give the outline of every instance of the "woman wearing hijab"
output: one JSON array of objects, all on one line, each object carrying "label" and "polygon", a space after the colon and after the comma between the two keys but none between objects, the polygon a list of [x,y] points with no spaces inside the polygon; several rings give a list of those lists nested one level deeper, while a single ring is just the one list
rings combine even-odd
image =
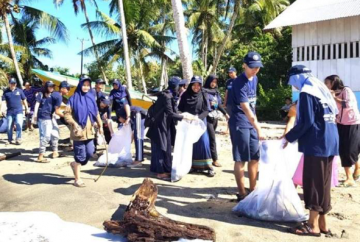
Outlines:
[{"label": "woman wearing hijab", "polygon": [[303,180],[303,188],[305,207],[310,210],[309,220],[294,228],[289,229],[289,232],[300,235],[320,237],[322,233],[327,234],[331,233],[327,226],[326,219],[326,215],[331,209],[331,186],[332,164],[334,156],[338,155],[339,145],[339,140],[336,122],[336,115],[338,112],[335,102],[330,92],[324,84],[316,78],[311,75],[311,71],[303,65],[298,65],[291,68],[289,72],[290,79],[288,83],[300,91],[298,106],[296,125],[285,136],[285,140],[284,148],[290,142],[298,141],[299,151],[304,154]]},{"label": "woman wearing hijab", "polygon": [[151,172],[157,173],[157,178],[160,179],[170,181],[170,175],[172,167],[172,159],[171,155],[172,141],[175,139],[171,136],[175,133],[173,131],[175,128],[176,122],[184,119],[191,120],[195,117],[191,115],[177,114],[178,111],[175,98],[178,94],[180,79],[179,77],[171,77],[168,83],[168,88],[157,95],[157,100],[154,107],[154,111],[155,117],[153,117],[154,121],[150,126],[146,136],[151,139],[151,164],[150,168]]},{"label": "woman wearing hijab", "polygon": [[210,108],[211,110],[207,117],[207,130],[209,137],[211,154],[213,162],[212,165],[217,167],[221,167],[221,165],[218,161],[218,157],[216,145],[216,134],[215,132],[217,127],[219,116],[219,111],[225,116],[227,120],[229,120],[229,116],[223,107],[221,97],[218,88],[218,77],[214,75],[209,75],[205,83],[204,88],[207,94],[208,94],[208,98],[210,103]]},{"label": "woman wearing hijab", "polygon": [[[183,94],[179,104],[179,111],[189,113],[196,116],[206,124],[207,123],[206,118],[209,113],[210,107],[207,93],[202,89],[202,78],[198,76],[194,76],[191,81],[187,89],[184,94]],[[192,170],[202,172],[206,171],[209,177],[216,176],[212,166],[212,158],[210,149],[210,145],[208,132],[205,132],[201,137],[198,142],[195,143],[193,147],[193,157]]]},{"label": "woman wearing hijab", "polygon": [[[335,75],[332,75],[325,78],[325,84],[330,90],[337,105],[339,112],[336,119],[339,135],[339,143],[340,145],[339,150],[342,166],[344,167],[346,175],[346,179],[342,185],[345,187],[351,187],[355,185],[355,181],[360,180],[360,163],[358,159],[360,152],[360,116],[356,97],[351,89],[345,86],[339,76]],[[353,174],[351,170],[352,166],[356,166]]]},{"label": "woman wearing hijab", "polygon": [[71,162],[70,165],[73,171],[75,179],[74,186],[79,187],[86,187],[80,176],[80,168],[85,165],[93,155],[95,149],[94,144],[95,132],[93,126],[95,122],[99,128],[99,133],[103,135],[103,127],[94,96],[91,90],[91,79],[87,77],[81,79],[73,96],[69,99],[66,112],[65,113],[65,119],[71,128],[70,138],[74,141],[74,154],[75,162]]},{"label": "woman wearing hijab", "polygon": [[[121,84],[119,79],[114,79],[113,82],[113,89],[110,91],[109,98],[112,102],[112,111],[117,111],[115,110],[120,109],[127,104],[130,106],[132,106],[131,99],[130,95],[126,87],[122,85]],[[130,120],[130,112],[128,112],[127,111],[128,119],[127,124]]]},{"label": "woman wearing hijab", "polygon": [[56,108],[60,107],[61,103],[55,98],[54,93],[54,83],[51,81],[47,81],[44,86],[43,91],[37,95],[36,100],[35,109],[33,117],[34,122],[38,122],[40,142],[39,154],[37,162],[42,163],[48,163],[48,160],[43,157],[46,151],[46,147],[51,141],[51,145],[53,150],[52,158],[56,158],[59,157],[58,149],[59,129],[56,122],[53,118],[54,113]]}]

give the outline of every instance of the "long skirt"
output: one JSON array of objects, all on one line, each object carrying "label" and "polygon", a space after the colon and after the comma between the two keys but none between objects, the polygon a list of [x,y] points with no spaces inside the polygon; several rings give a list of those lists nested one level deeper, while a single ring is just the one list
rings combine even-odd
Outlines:
[{"label": "long skirt", "polygon": [[210,144],[208,132],[205,132],[200,138],[193,146],[193,155],[192,168],[196,170],[212,170],[212,157],[210,148]]},{"label": "long skirt", "polygon": [[171,173],[172,165],[171,148],[171,144],[172,143],[168,142],[167,151],[162,150],[160,146],[153,141],[151,141],[151,160],[150,171],[156,173],[160,174],[165,173]]},{"label": "long skirt", "polygon": [[331,210],[331,186],[332,164],[334,157],[324,157],[306,156],[305,154],[304,159],[303,182],[303,187],[305,207],[311,211],[319,212],[320,215],[323,215],[327,213]]},{"label": "long skirt", "polygon": [[344,125],[338,124],[339,142],[339,152],[341,160],[342,167],[351,167],[358,161],[358,157],[360,152],[360,126],[359,124],[351,125]]}]

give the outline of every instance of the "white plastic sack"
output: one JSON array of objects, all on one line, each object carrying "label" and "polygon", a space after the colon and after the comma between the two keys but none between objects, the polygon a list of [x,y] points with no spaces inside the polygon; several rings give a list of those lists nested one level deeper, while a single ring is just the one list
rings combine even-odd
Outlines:
[{"label": "white plastic sack", "polygon": [[176,127],[177,132],[175,142],[172,165],[171,180],[173,182],[180,180],[184,176],[189,173],[192,165],[193,144],[197,142],[206,130],[206,126],[203,121],[198,119],[190,122],[183,120],[178,123]]},{"label": "white plastic sack", "polygon": [[[108,148],[108,164],[116,167],[125,166],[132,163],[131,144],[132,131],[130,125],[124,125],[115,133],[110,141]],[[94,165],[97,166],[105,166],[107,157],[105,152],[98,160]]]},{"label": "white plastic sack", "polygon": [[301,153],[299,153],[297,143],[293,144],[289,143],[287,148],[283,150],[282,146],[283,142],[279,140],[273,140],[271,141],[266,141],[261,143],[261,154],[259,176],[259,180],[257,188],[233,208],[233,212],[237,213],[237,214],[261,220],[288,222],[296,222],[305,221],[307,217],[304,212],[303,206],[293,183],[292,178],[301,157]]},{"label": "white plastic sack", "polygon": [[98,132],[97,131],[96,137],[97,141],[97,145],[101,146],[106,144],[106,141],[104,135],[102,135]]}]

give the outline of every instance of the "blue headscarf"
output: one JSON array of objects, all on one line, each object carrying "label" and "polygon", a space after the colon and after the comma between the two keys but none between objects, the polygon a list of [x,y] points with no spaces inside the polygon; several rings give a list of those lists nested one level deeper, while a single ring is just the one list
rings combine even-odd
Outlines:
[{"label": "blue headscarf", "polygon": [[89,117],[92,124],[96,121],[98,113],[98,110],[94,95],[90,85],[90,90],[86,93],[82,92],[82,85],[83,87],[85,81],[91,81],[88,79],[84,79],[79,82],[79,83],[74,94],[69,100],[69,104],[74,114],[75,121],[83,128],[86,126],[87,121],[88,117]]},{"label": "blue headscarf", "polygon": [[116,78],[113,82],[113,86],[115,83],[118,87],[118,89],[112,89],[110,93],[110,97],[111,95],[112,97],[117,99],[121,99],[127,96],[126,89],[123,85],[121,85],[120,81],[117,79]]}]

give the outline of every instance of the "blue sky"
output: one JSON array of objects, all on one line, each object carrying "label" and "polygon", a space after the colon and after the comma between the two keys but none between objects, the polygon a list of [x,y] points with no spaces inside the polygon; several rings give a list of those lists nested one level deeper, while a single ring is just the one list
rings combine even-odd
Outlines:
[{"label": "blue sky", "polygon": [[[69,68],[71,74],[80,73],[81,62],[81,58],[78,54],[81,50],[81,44],[79,38],[89,40],[84,42],[84,49],[91,46],[91,43],[88,31],[81,28],[81,24],[85,23],[85,19],[84,14],[80,11],[76,17],[70,0],[65,0],[63,5],[59,8],[55,7],[51,0],[47,0],[46,2],[43,0],[41,1],[32,1],[30,6],[47,12],[59,18],[66,26],[69,32],[69,40],[67,44],[60,42],[47,46],[52,51],[53,55],[53,59],[45,58],[39,58],[50,67],[59,66]],[[92,21],[96,20],[95,10],[95,6],[87,4],[87,11],[91,22]],[[108,1],[97,1],[100,11],[109,14]],[[50,35],[46,30],[39,30],[36,37],[40,38]],[[178,46],[176,40],[171,43],[170,48],[178,54]],[[84,56],[84,64],[94,61],[94,56]],[[95,35],[95,43],[98,43],[105,40],[105,39]],[[188,42],[190,46],[189,48],[192,49],[190,38]]]}]

